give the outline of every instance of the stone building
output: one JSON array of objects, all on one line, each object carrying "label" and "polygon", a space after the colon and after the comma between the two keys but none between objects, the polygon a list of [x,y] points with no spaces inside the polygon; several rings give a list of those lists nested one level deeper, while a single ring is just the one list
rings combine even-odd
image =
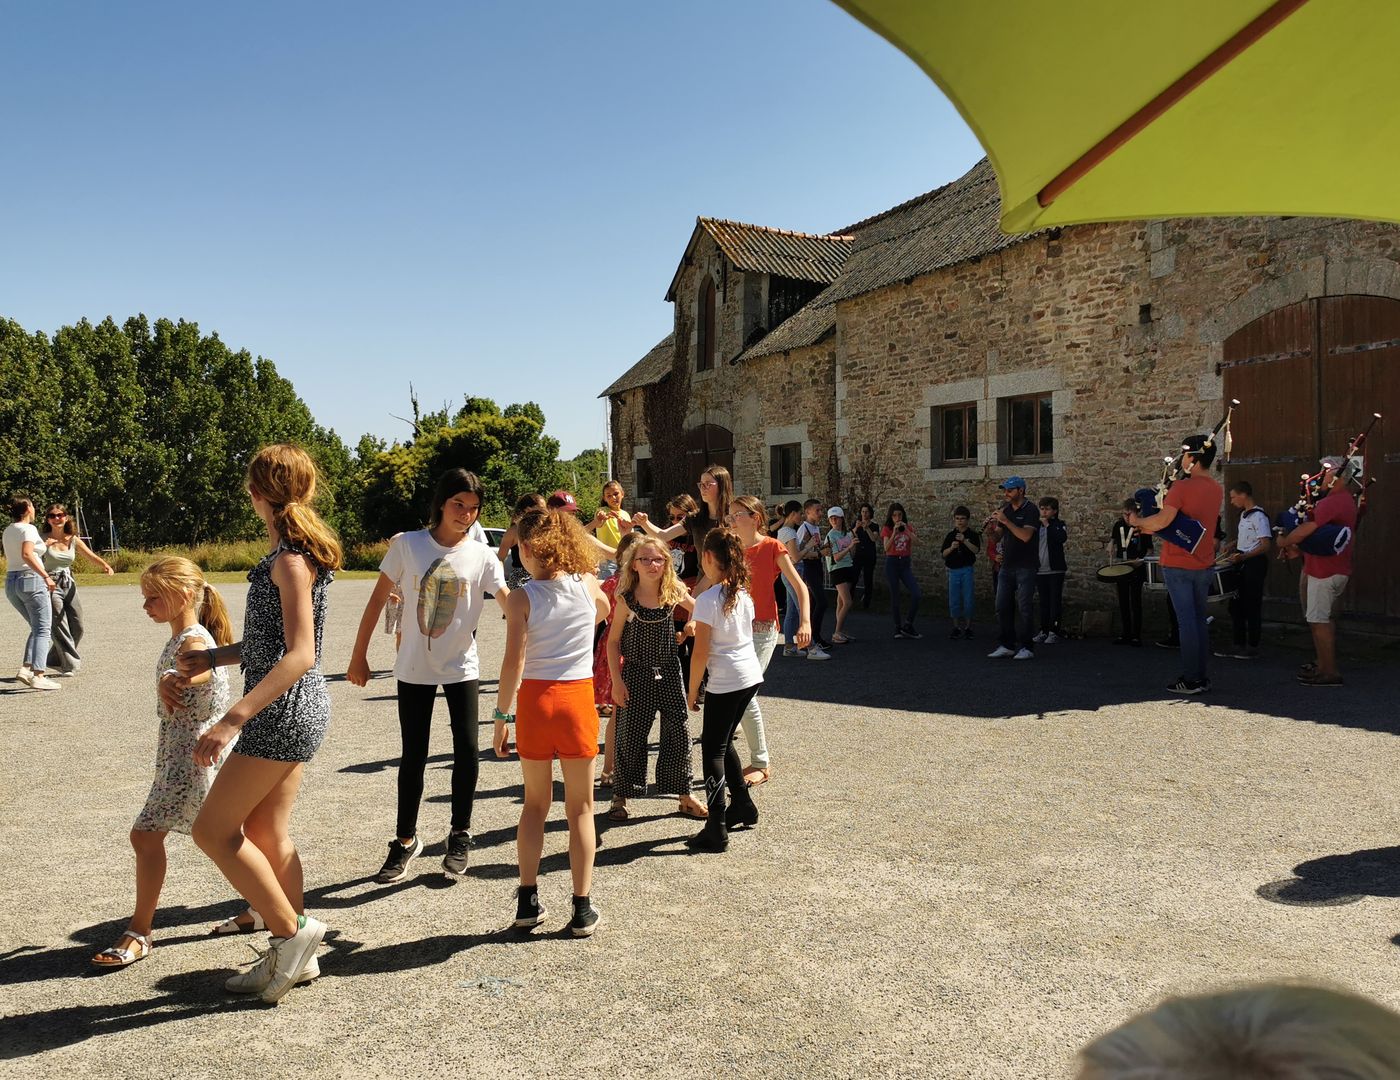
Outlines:
[{"label": "stone building", "polygon": [[[1335,219],[1204,219],[1092,224],[1009,238],[998,231],[999,199],[995,177],[985,160],[952,183],[825,236],[700,218],[665,297],[674,307],[674,330],[603,392],[611,403],[615,471],[641,507],[688,489],[708,461],[730,466],[738,489],[774,501],[811,496],[844,503],[901,500],[923,535],[915,568],[933,597],[944,595],[937,546],[959,502],[979,521],[993,511],[999,480],[1014,472],[1028,478],[1030,498],[1055,494],[1071,531],[1068,599],[1078,605],[1108,608],[1112,592],[1093,578],[1117,507],[1137,487],[1154,484],[1183,435],[1213,426],[1229,398],[1240,398],[1226,479],[1248,478],[1270,514],[1296,499],[1298,477],[1323,453],[1339,453],[1374,410],[1400,417],[1400,227]],[[1400,476],[1397,437],[1382,423],[1371,437],[1366,470],[1380,481],[1357,543],[1357,572],[1345,603],[1351,615],[1393,627],[1400,618],[1400,573],[1386,554],[1400,539],[1400,514],[1388,505]],[[1279,606],[1296,605],[1296,567],[1275,566],[1269,592]]]}]

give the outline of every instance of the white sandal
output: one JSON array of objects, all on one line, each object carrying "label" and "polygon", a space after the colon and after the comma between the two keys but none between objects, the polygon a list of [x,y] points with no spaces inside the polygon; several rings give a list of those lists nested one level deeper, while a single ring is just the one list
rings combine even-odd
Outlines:
[{"label": "white sandal", "polygon": [[153,947],[151,936],[137,933],[128,928],[120,937],[132,939],[133,948],[120,948],[115,945],[101,951],[91,959],[91,964],[100,969],[108,969],[123,968],[149,955]]},{"label": "white sandal", "polygon": [[[257,911],[249,907],[242,915],[231,917],[211,928],[210,935],[246,934],[253,933],[266,929],[264,921]],[[243,915],[252,916],[252,925],[245,925],[236,921]]]}]

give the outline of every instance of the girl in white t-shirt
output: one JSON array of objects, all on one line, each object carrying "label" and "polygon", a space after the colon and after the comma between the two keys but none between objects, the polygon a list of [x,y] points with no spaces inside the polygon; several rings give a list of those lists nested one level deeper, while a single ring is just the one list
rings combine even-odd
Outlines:
[{"label": "girl in white t-shirt", "polygon": [[598,728],[593,689],[593,629],[609,615],[610,603],[593,572],[598,564],[594,546],[571,511],[561,510],[529,510],[517,522],[520,557],[531,578],[506,601],[507,639],[500,675],[493,743],[498,758],[507,756],[508,724],[515,706],[516,744],[524,781],[523,806],[516,836],[520,878],[514,927],[531,928],[544,920],[545,910],[538,900],[537,878],[553,790],[553,758],[558,757],[563,775],[573,889],[573,912],[569,930],[576,938],[592,935],[600,917],[589,899],[596,841],[593,814],[593,769],[598,750]]},{"label": "girl in white t-shirt", "polygon": [[488,547],[471,539],[469,533],[479,516],[484,487],[474,473],[454,467],[440,477],[431,503],[430,528],[401,534],[392,542],[381,564],[379,578],[364,611],[347,673],[347,682],[364,687],[371,676],[366,654],[383,606],[397,586],[407,607],[394,667],[402,751],[398,774],[397,831],[375,880],[380,883],[398,882],[424,846],[417,832],[433,709],[439,685],[447,702],[452,738],[451,823],[442,864],[444,875],[451,881],[465,878],[471,841],[471,820],[479,770],[478,727],[479,673],[475,634],[488,594],[504,607],[509,594],[502,564]]},{"label": "girl in white t-shirt", "polygon": [[[748,591],[749,571],[742,542],[737,533],[724,527],[711,530],[702,541],[701,564],[704,579],[715,583],[696,598],[693,618],[694,638],[688,707],[698,712],[697,693],[707,667],[709,674],[704,706],[701,746],[709,815],[704,828],[686,843],[696,851],[721,852],[728,848],[728,829],[756,824],[758,811],[746,785],[740,760],[733,741],[743,713],[763,682],[763,673],[753,645],[754,606]],[[732,801],[726,810],[725,786]]]}]

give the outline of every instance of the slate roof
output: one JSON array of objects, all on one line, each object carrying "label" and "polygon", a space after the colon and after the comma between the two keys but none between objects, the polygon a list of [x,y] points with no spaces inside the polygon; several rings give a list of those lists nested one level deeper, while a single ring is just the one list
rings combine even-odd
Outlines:
[{"label": "slate roof", "polygon": [[[835,281],[852,249],[853,237],[841,234],[817,235],[748,224],[721,219],[699,217],[685,254],[689,254],[699,236],[707,233],[735,267],[741,270],[770,274],[800,280],[826,284]],[[666,300],[673,300],[680,275],[686,264],[684,257],[667,291]]]},{"label": "slate roof", "polygon": [[674,354],[674,331],[663,339],[598,396],[607,397],[630,390],[658,383],[671,373]]},{"label": "slate roof", "polygon": [[737,358],[738,362],[817,344],[835,329],[835,303],[846,300],[1008,247],[1026,238],[1004,235],[999,228],[1000,199],[996,176],[985,158],[961,178],[840,231],[855,237],[852,249],[837,278],[802,309]]}]

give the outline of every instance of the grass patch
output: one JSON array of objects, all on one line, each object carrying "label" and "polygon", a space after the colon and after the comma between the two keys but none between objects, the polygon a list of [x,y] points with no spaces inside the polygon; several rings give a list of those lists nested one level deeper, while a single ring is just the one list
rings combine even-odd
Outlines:
[{"label": "grass patch", "polygon": [[[80,573],[76,575],[76,581],[82,588],[123,585],[139,585],[141,572],[137,571],[126,571],[107,575],[100,573]],[[247,571],[205,571],[205,578],[211,584],[247,583]],[[370,580],[378,577],[378,571],[354,570],[343,570],[336,573],[336,580]]]},{"label": "grass patch", "polygon": [[[163,556],[180,556],[190,559],[204,571],[208,580],[213,583],[239,581],[267,554],[268,544],[266,538],[248,541],[180,547],[165,547],[151,551],[130,549],[104,555],[116,573],[111,577],[101,573],[85,560],[80,559],[76,567],[78,579],[85,584],[127,584],[137,582],[141,573],[157,558]],[[387,540],[376,543],[353,545],[345,550],[343,577],[375,576],[388,546]]]}]

